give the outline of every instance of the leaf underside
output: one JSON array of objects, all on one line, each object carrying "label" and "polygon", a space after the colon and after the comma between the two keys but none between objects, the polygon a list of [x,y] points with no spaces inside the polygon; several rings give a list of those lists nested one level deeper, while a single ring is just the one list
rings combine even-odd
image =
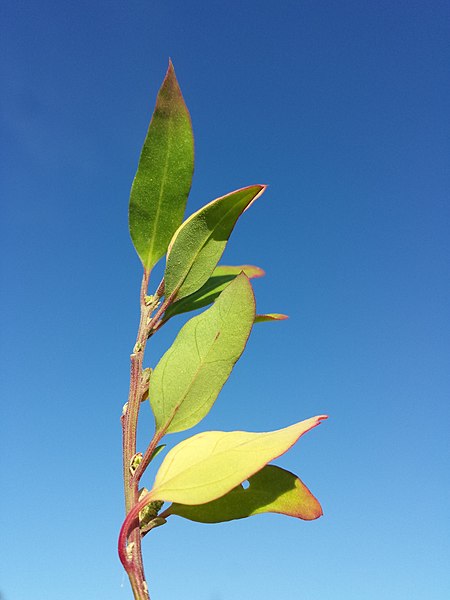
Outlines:
[{"label": "leaf underside", "polygon": [[149,387],[149,398],[155,418],[157,431],[172,433],[185,430],[195,425],[208,413],[227,379],[234,365],[244,350],[254,321],[255,311],[255,302],[252,288],[247,276],[241,272],[224,290],[211,308],[188,321],[180,331],[172,346],[164,355],[153,372]]},{"label": "leaf underside", "polygon": [[248,487],[244,488],[242,483],[220,498],[204,504],[194,505],[189,505],[174,503],[169,509],[170,514],[174,514],[193,521],[205,523],[216,523],[245,518],[253,515],[265,513],[278,513],[306,520],[314,520],[322,515],[322,510],[318,501],[298,477],[288,471],[273,465],[267,465],[256,474],[248,478]]},{"label": "leaf underside", "polygon": [[199,309],[209,305],[214,302],[226,286],[238,275],[243,271],[249,279],[261,277],[265,274],[263,270],[258,267],[251,265],[230,266],[218,265],[214,270],[211,276],[203,286],[196,292],[177,301],[169,306],[165,313],[164,321],[176,315]]},{"label": "leaf underside", "polygon": [[265,185],[255,185],[232,192],[211,202],[192,215],[178,228],[169,244],[165,274],[165,296],[178,300],[196,292],[206,283],[220,259],[237,220],[244,210],[250,206],[264,191]]}]

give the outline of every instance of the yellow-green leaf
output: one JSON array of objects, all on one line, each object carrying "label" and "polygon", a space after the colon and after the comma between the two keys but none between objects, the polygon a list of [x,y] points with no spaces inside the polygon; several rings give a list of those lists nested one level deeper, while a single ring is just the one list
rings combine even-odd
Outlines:
[{"label": "yellow-green leaf", "polygon": [[252,287],[246,275],[242,272],[224,289],[211,308],[187,322],[180,331],[172,346],[164,355],[152,373],[149,386],[149,398],[155,417],[157,431],[168,433],[182,431],[194,426],[208,413],[229,376],[234,365],[243,352],[254,321],[255,311],[255,303]]},{"label": "yellow-green leaf", "polygon": [[239,485],[223,496],[206,504],[192,505],[174,503],[165,512],[166,516],[171,513],[193,521],[205,523],[215,523],[245,518],[254,515],[264,513],[278,513],[306,520],[313,520],[323,515],[322,510],[319,502],[299,478],[290,472],[274,465],[267,465],[259,472],[248,478],[248,487]]},{"label": "yellow-green leaf", "polygon": [[255,323],[280,321],[288,319],[288,316],[284,314],[276,313],[268,313],[266,314],[260,314],[255,316]]},{"label": "yellow-green leaf", "polygon": [[129,229],[134,246],[145,268],[150,269],[166,253],[169,242],[182,221],[187,199],[191,185],[194,163],[194,143],[190,116],[177,81],[172,63],[170,61],[167,73],[158,94],[155,108],[143,146],[136,174],[131,189],[129,208]]},{"label": "yellow-green leaf", "polygon": [[238,275],[243,271],[249,279],[263,277],[265,273],[261,268],[251,265],[231,266],[219,265],[214,270],[211,276],[205,284],[196,292],[177,301],[169,306],[165,313],[164,322],[176,315],[202,308],[212,303],[229,283]]},{"label": "yellow-green leaf", "polygon": [[268,463],[284,453],[305,433],[320,423],[326,416],[322,415],[314,417],[280,430],[264,433],[210,431],[198,434],[180,443],[169,452],[158,470],[153,488],[147,498],[149,500],[162,500],[191,505],[196,504],[203,504],[219,498],[259,471]]},{"label": "yellow-green leaf", "polygon": [[254,185],[233,192],[211,202],[192,215],[178,228],[169,244],[165,274],[165,295],[179,300],[199,290],[208,280],[221,257],[229,237],[239,216],[264,192],[266,185]]}]

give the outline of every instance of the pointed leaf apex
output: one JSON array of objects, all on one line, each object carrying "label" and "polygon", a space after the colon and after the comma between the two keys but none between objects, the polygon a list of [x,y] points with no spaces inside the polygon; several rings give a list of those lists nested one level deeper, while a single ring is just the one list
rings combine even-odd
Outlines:
[{"label": "pointed leaf apex", "polygon": [[265,314],[257,314],[255,318],[255,323],[270,322],[282,321],[288,319],[288,315],[277,313],[267,313]]},{"label": "pointed leaf apex", "polygon": [[313,417],[304,421],[303,422],[305,428],[302,434],[306,433],[317,426],[321,424],[322,422],[323,421],[328,419],[328,415],[319,415],[314,417]]},{"label": "pointed leaf apex", "polygon": [[266,271],[263,269],[259,267],[251,267],[253,268],[253,272],[251,278],[260,278],[265,276],[266,275]]},{"label": "pointed leaf apex", "polygon": [[177,89],[181,96],[181,91],[176,75],[175,71],[174,66],[170,58],[169,61],[165,76],[162,84],[161,89],[169,86],[173,89]]},{"label": "pointed leaf apex", "polygon": [[176,78],[174,66],[172,61],[169,57],[168,65],[165,77],[166,80],[168,77],[172,77]]},{"label": "pointed leaf apex", "polygon": [[268,186],[267,184],[255,184],[255,185],[242,188],[242,190],[259,187],[260,189],[259,193],[257,193],[253,199],[247,206],[244,210],[243,212],[246,212],[253,204],[258,198],[260,198],[263,193],[264,193]]}]

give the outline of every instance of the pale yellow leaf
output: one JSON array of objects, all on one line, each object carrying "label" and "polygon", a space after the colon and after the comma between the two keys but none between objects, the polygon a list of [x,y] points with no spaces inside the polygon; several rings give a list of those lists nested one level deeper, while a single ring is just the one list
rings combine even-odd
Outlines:
[{"label": "pale yellow leaf", "polygon": [[230,432],[212,431],[198,434],[178,444],[166,456],[157,474],[153,488],[148,498],[193,505],[206,503],[222,496],[260,470],[268,463],[284,453],[305,433],[319,424],[326,416],[322,415],[314,417],[277,431],[261,433],[254,433],[239,431]]}]

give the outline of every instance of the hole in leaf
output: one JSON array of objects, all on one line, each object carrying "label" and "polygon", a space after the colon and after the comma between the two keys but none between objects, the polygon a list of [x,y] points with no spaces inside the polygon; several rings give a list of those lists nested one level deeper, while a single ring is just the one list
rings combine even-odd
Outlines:
[{"label": "hole in leaf", "polygon": [[243,489],[248,489],[250,485],[249,481],[247,480],[245,480],[242,484]]}]

